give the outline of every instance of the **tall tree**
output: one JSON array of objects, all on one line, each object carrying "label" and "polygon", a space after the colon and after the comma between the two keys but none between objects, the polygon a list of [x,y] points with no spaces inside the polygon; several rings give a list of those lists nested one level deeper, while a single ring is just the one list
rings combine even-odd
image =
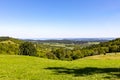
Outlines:
[{"label": "tall tree", "polygon": [[34,44],[30,42],[26,42],[22,43],[19,47],[19,52],[20,50],[19,54],[21,55],[24,55],[35,56],[37,52]]}]

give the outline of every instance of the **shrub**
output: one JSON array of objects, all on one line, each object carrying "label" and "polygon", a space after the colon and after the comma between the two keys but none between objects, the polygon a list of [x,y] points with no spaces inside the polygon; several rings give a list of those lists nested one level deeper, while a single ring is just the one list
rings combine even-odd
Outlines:
[{"label": "shrub", "polygon": [[19,46],[19,54],[22,55],[37,56],[36,55],[37,52],[35,47],[33,43],[29,42],[25,42],[23,43]]}]

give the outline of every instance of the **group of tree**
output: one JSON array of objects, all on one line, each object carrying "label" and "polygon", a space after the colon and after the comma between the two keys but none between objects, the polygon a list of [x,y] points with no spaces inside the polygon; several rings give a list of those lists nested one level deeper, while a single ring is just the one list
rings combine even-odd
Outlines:
[{"label": "group of tree", "polygon": [[103,42],[97,45],[93,45],[86,48],[88,49],[97,49],[99,54],[102,53],[106,54],[107,53],[115,53],[120,52],[120,38],[110,41],[106,42]]},{"label": "group of tree", "polygon": [[99,44],[89,46],[85,47],[80,47],[78,43],[76,46],[76,44],[72,47],[74,48],[66,48],[69,46],[65,47],[59,47],[47,45],[45,45],[38,43],[38,44],[31,42],[25,41],[27,42],[19,40],[6,37],[4,38],[0,38],[0,54],[7,54],[24,55],[35,56],[39,57],[43,57],[51,59],[68,60],[73,60],[81,58],[88,56],[98,55],[102,54],[106,55],[108,53],[115,53],[120,52],[120,38],[106,42],[102,42]]},{"label": "group of tree", "polygon": [[55,59],[68,60],[73,60],[81,58],[88,56],[98,55],[102,54],[106,55],[108,53],[113,53],[117,54],[115,53],[120,52],[120,38],[110,41],[106,42],[101,42],[100,44],[88,46],[89,47],[79,48],[80,47],[76,48],[72,49],[73,50],[62,48],[58,48],[60,49],[53,50],[49,53],[47,53],[47,57],[51,59]]},{"label": "group of tree", "polygon": [[26,42],[22,43],[19,47],[19,54],[22,55],[37,56],[36,55],[37,51],[34,44],[30,42]]}]

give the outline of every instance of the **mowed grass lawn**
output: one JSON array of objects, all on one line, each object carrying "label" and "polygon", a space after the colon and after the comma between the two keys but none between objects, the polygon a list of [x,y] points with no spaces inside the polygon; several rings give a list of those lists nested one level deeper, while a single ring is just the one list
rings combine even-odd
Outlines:
[{"label": "mowed grass lawn", "polygon": [[88,57],[77,60],[72,61],[68,61],[52,60],[35,57],[28,56],[10,55],[0,55],[0,80],[120,80],[120,54],[115,55],[115,54],[111,55],[102,56],[104,55],[89,57]]}]

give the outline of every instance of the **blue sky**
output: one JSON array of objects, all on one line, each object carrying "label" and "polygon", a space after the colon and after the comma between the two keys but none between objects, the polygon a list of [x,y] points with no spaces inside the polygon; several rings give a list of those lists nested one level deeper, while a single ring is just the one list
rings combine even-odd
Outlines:
[{"label": "blue sky", "polygon": [[0,36],[9,36],[19,38],[82,38],[88,38],[99,37],[97,38],[104,37],[120,37],[120,0],[0,0]]}]

